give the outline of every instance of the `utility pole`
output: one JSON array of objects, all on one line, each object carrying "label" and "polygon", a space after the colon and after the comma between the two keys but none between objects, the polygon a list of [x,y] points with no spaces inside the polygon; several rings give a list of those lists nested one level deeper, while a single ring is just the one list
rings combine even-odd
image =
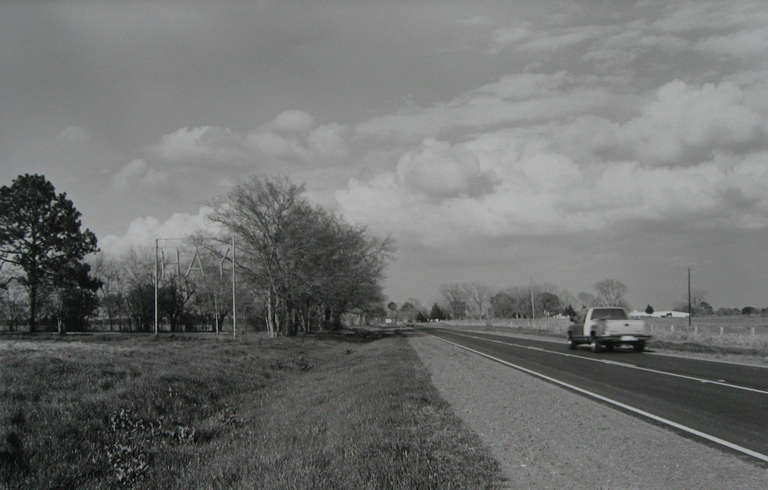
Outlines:
[{"label": "utility pole", "polygon": [[233,331],[233,338],[236,338],[237,334],[236,325],[237,327],[236,310],[236,289],[235,266],[236,262],[235,261],[236,256],[235,253],[235,238],[232,234],[231,244],[232,248],[232,309]]},{"label": "utility pole", "polygon": [[692,268],[688,267],[688,310],[689,314],[688,321],[689,328],[691,327],[692,323],[693,310],[692,309],[691,286],[691,269]]},{"label": "utility pole", "polygon": [[158,302],[158,289],[159,285],[158,266],[159,238],[156,238],[155,243],[155,254],[154,285],[154,335],[157,336],[159,331]]},{"label": "utility pole", "polygon": [[531,308],[532,320],[536,319],[535,318],[535,301],[533,287],[533,280],[531,275],[530,280],[529,288],[530,294],[531,304]]}]

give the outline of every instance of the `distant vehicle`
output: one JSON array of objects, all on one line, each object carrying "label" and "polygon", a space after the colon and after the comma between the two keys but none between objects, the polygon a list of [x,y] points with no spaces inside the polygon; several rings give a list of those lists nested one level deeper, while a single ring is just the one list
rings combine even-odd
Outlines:
[{"label": "distant vehicle", "polygon": [[647,328],[644,320],[630,320],[625,309],[618,307],[596,307],[589,309],[581,322],[576,318],[568,330],[568,344],[570,349],[576,349],[579,344],[589,344],[592,352],[600,352],[604,349],[610,350],[619,345],[627,345],[632,347],[635,352],[642,352],[645,348],[646,341],[651,337],[647,332]]}]

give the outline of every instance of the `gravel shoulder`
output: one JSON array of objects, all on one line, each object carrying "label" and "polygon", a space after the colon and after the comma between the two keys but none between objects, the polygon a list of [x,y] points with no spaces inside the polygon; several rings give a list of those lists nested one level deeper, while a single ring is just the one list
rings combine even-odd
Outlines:
[{"label": "gravel shoulder", "polygon": [[768,470],[743,458],[683,437],[670,430],[641,420],[503,365],[447,344],[429,335],[414,335],[409,341],[431,374],[433,384],[469,427],[478,434],[500,463],[511,488],[634,489],[696,489],[705,488],[756,489],[765,488],[768,481]]}]

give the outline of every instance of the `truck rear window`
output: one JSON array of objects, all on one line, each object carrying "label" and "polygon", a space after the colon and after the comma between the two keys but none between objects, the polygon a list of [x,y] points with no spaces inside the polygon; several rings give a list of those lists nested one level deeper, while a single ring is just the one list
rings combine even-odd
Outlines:
[{"label": "truck rear window", "polygon": [[626,320],[627,316],[625,310],[618,308],[597,308],[593,310],[592,315],[592,319],[622,320]]}]

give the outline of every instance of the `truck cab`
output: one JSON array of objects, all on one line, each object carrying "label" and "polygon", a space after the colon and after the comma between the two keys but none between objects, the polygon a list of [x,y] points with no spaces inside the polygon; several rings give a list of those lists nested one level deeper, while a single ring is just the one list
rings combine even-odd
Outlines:
[{"label": "truck cab", "polygon": [[624,345],[631,346],[635,352],[642,352],[645,348],[646,341],[652,337],[648,334],[646,325],[643,320],[630,320],[625,309],[621,307],[594,307],[589,309],[583,317],[577,317],[569,328],[567,333],[569,349],[575,349],[582,344],[589,344],[592,352],[600,352],[604,350],[612,350],[615,346]]}]

